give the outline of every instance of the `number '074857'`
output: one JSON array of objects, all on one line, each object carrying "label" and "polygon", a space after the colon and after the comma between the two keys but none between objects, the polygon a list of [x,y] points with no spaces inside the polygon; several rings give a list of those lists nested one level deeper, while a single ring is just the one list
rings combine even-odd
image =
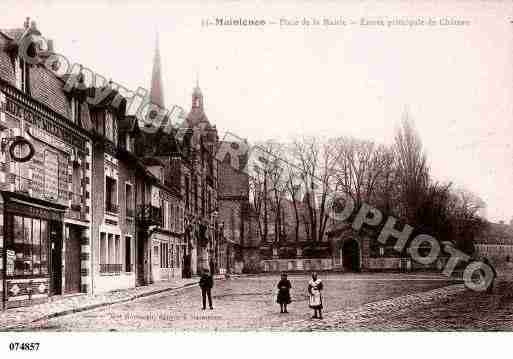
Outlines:
[{"label": "number '074857'", "polygon": [[40,343],[37,342],[27,343],[11,342],[9,345],[9,350],[12,351],[38,351]]}]

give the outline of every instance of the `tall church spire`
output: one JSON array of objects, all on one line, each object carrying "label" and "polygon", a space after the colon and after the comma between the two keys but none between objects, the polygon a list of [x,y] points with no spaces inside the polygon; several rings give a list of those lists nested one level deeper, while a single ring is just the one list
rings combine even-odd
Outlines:
[{"label": "tall church spire", "polygon": [[164,107],[164,97],[162,81],[161,64],[160,52],[159,45],[159,36],[157,31],[156,37],[155,52],[153,63],[153,66],[151,84],[150,99],[152,103],[161,107]]}]

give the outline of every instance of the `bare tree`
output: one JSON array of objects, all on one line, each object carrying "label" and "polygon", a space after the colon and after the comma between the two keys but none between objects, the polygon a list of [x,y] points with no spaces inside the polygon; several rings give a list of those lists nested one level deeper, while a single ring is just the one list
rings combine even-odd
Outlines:
[{"label": "bare tree", "polygon": [[254,146],[255,150],[253,154],[253,158],[250,163],[250,170],[252,198],[256,214],[257,213],[259,233],[263,242],[268,242],[270,233],[274,233],[273,243],[279,242],[281,229],[283,225],[282,221],[281,208],[282,200],[286,191],[285,168],[282,163],[283,151],[283,144],[270,140]]},{"label": "bare tree", "polygon": [[287,167],[285,176],[286,180],[286,185],[285,187],[288,195],[289,195],[294,211],[294,217],[295,221],[294,226],[294,238],[296,242],[299,240],[299,234],[300,224],[302,220],[299,209],[299,197],[301,193],[301,176],[298,170],[295,166],[289,165]]},{"label": "bare tree", "polygon": [[352,198],[357,208],[363,203],[372,203],[376,206],[384,205],[388,207],[391,205],[392,184],[394,167],[394,155],[392,151],[383,145],[377,145],[370,141],[359,140],[352,138],[343,137],[336,140],[336,144],[338,153],[337,159],[336,176],[338,189],[348,196]]},{"label": "bare tree", "polygon": [[396,130],[395,142],[393,147],[396,161],[396,180],[399,187],[400,204],[399,213],[410,225],[416,225],[420,219],[416,216],[423,196],[426,192],[429,182],[429,168],[427,162],[427,158],[423,148],[422,142],[407,114],[405,114],[400,127]]},{"label": "bare tree", "polygon": [[334,141],[329,141],[313,137],[306,137],[294,140],[292,147],[292,155],[295,163],[301,174],[305,196],[303,201],[306,208],[306,214],[304,214],[305,226],[307,232],[307,236],[313,241],[321,241],[324,237],[328,221],[328,200],[330,195],[333,195],[336,190],[335,172],[337,155],[336,147]]},{"label": "bare tree", "polygon": [[457,188],[452,192],[452,199],[450,207],[451,213],[451,221],[453,225],[453,238],[458,248],[469,254],[473,254],[474,250],[474,239],[482,230],[486,228],[486,221],[481,217],[480,213],[485,209],[486,205],[484,201],[478,196],[467,189]]}]

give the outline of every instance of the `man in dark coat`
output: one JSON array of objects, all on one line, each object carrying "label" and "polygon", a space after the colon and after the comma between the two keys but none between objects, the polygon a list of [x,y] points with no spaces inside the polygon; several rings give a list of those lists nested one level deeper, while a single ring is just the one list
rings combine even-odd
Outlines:
[{"label": "man in dark coat", "polygon": [[200,289],[201,287],[202,297],[202,302],[203,306],[202,309],[205,310],[206,308],[206,298],[208,297],[209,306],[211,310],[213,309],[211,293],[211,288],[212,290],[214,280],[212,276],[208,270],[204,270],[201,275],[199,283]]}]

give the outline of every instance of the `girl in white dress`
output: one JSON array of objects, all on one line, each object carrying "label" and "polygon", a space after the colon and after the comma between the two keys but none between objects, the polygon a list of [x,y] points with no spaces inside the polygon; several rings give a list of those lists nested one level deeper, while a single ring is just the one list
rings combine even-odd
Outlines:
[{"label": "girl in white dress", "polygon": [[[309,301],[309,305],[314,311],[314,316],[311,318],[317,318],[322,319],[322,307],[323,309],[322,296],[323,284],[321,280],[317,278],[317,273],[313,272],[312,275],[312,279],[308,285]],[[319,313],[317,316],[317,312]]]}]

